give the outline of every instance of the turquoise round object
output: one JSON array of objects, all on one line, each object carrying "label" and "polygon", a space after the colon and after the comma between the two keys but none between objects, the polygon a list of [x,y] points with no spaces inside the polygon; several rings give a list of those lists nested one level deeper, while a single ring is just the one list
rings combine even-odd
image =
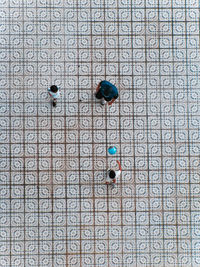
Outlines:
[{"label": "turquoise round object", "polygon": [[112,155],[114,155],[117,151],[117,150],[115,146],[110,146],[108,149],[108,153]]}]

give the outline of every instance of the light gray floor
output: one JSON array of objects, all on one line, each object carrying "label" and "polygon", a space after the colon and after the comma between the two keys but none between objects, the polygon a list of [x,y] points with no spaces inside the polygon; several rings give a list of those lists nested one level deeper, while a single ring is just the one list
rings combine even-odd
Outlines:
[{"label": "light gray floor", "polygon": [[[199,123],[200,119],[199,62],[199,1],[194,0],[53,0],[0,0],[0,171],[0,267],[152,267],[200,267],[200,174],[199,156],[200,148]],[[98,82],[105,79],[117,85],[121,96],[111,107],[107,106],[102,107],[94,97],[94,92]],[[117,167],[116,159],[121,161],[123,171],[115,189],[105,185],[105,170],[110,167]],[[53,83],[61,87],[61,95],[56,108],[52,108],[46,89]],[[114,157],[107,154],[107,148],[111,145],[117,146],[117,153]]]}]

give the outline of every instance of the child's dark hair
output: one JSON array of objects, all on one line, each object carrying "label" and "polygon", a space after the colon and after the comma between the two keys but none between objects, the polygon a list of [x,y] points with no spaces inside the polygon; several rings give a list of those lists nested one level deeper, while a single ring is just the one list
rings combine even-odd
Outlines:
[{"label": "child's dark hair", "polygon": [[55,85],[52,85],[50,88],[50,89],[53,93],[57,93],[58,89],[59,88]]},{"label": "child's dark hair", "polygon": [[116,171],[110,170],[109,173],[109,177],[112,179],[114,179],[116,175],[115,172]]}]

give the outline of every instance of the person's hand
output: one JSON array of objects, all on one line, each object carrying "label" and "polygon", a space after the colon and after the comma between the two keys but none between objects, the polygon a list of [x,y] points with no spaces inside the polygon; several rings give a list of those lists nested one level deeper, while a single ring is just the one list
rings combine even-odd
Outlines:
[{"label": "person's hand", "polygon": [[118,160],[116,161],[118,165],[120,170],[122,170],[120,162]]},{"label": "person's hand", "polygon": [[108,105],[112,105],[114,103],[115,99],[111,100],[113,101],[108,102]]}]

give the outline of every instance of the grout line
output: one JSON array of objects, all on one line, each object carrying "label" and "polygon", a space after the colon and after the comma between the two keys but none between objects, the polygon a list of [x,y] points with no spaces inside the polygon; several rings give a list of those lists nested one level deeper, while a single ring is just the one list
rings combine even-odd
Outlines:
[{"label": "grout line", "polygon": [[[146,106],[146,114],[147,132],[146,131],[147,138],[147,142],[146,140],[147,148],[147,182],[148,200],[148,221],[149,219],[148,225],[149,229],[151,229],[151,225],[150,222],[151,218],[150,209],[150,193],[149,180],[150,174],[149,176],[150,171],[149,164],[150,160],[149,153],[149,132],[148,113],[148,109],[149,105],[148,106],[148,101],[147,99]],[[145,87],[146,93],[146,98],[148,95],[148,87],[147,89],[148,80],[147,71],[148,71],[147,67],[148,61],[148,49],[149,51],[147,44],[147,36],[144,37],[145,41],[145,49],[144,47],[145,59],[146,62],[145,67],[145,73],[146,89]],[[149,245],[148,254],[151,255],[151,244],[152,240],[151,239],[150,233],[149,231],[146,242],[147,241]],[[149,23],[146,16],[147,16],[147,10],[145,5],[145,9],[144,18],[146,23],[145,24],[145,32],[147,32],[147,23]],[[151,267],[151,260],[150,258],[150,262],[147,263],[150,264]]]},{"label": "grout line", "polygon": [[[81,174],[80,176],[81,168],[81,151],[80,147],[82,144],[80,138],[80,128],[79,128],[78,135],[78,145],[79,143],[78,149],[79,159],[78,163],[79,167],[79,175],[78,173],[79,181],[79,198],[80,216],[80,220],[79,224],[80,230],[80,236],[79,240],[80,244],[80,267],[84,266],[83,265],[82,263],[84,258],[84,255],[82,251],[82,221],[81,223],[82,215],[81,217],[82,211],[82,204],[81,179]],[[76,4],[77,12],[77,21],[76,19],[77,33],[76,35],[77,39],[77,65],[80,66],[80,62],[79,53],[80,49],[79,46],[79,41],[78,37],[79,35],[79,4],[78,0]],[[80,92],[79,94],[80,86],[80,78],[79,67],[77,76],[78,82],[77,81],[78,91],[78,99],[80,99]],[[79,127],[80,127],[80,105],[78,105],[78,117]]]},{"label": "grout line", "polygon": [[[36,129],[37,141],[36,140],[37,148],[37,154],[36,158],[37,162],[37,183],[38,196],[37,198],[38,204],[37,209],[38,207],[38,217],[37,215],[38,222],[37,227],[38,235],[38,239],[37,243],[38,247],[38,267],[42,266],[41,265],[41,257],[40,250],[41,244],[39,236],[40,236],[40,173],[41,173],[39,169],[40,156],[39,153],[39,141],[40,137],[39,130],[39,119],[38,121],[39,113],[38,114],[39,107],[38,103],[39,97],[39,85],[38,78],[36,75],[37,79],[37,83],[36,81],[37,87],[37,107],[37,111],[36,118],[37,118],[36,122],[36,126],[37,130]],[[37,46],[38,44],[38,34],[37,36],[38,30],[38,23],[36,23],[36,36]],[[36,22],[38,18],[38,13],[37,4],[36,2]],[[37,64],[36,69],[37,67],[37,74],[38,72],[38,53],[37,56]]]},{"label": "grout line", "polygon": [[[174,175],[175,175],[174,184],[176,193],[175,208],[176,206],[175,210],[177,211],[177,209],[178,205],[177,204],[177,179],[176,181],[177,173],[177,158],[176,141],[176,125],[175,121],[176,117],[176,101],[175,94],[174,77],[175,79],[174,70],[174,58],[176,49],[174,46],[174,25],[175,21],[173,15],[173,7],[172,9],[172,45],[173,63],[173,75],[172,73],[173,81],[173,99],[174,117],[174,121],[173,119],[174,125],[173,129],[174,131],[174,166],[175,164]],[[176,212],[176,216],[175,214],[176,220],[176,247],[177,245],[176,252],[178,256],[178,227],[177,216],[177,212]],[[177,258],[176,264],[177,262],[177,266],[179,266],[179,263]],[[172,6],[173,6],[174,0],[170,0],[172,1]]]},{"label": "grout line", "polygon": [[[53,126],[54,116],[54,112],[53,107],[51,102],[51,108],[50,106],[51,111],[50,118],[50,139],[51,151],[51,155],[50,160],[51,158],[51,163],[50,165],[51,167],[49,171],[50,175],[50,197],[49,202],[51,202],[51,212],[50,210],[51,218],[51,225],[52,243],[52,247],[51,262],[51,266],[54,267],[54,256],[55,258],[54,249],[54,241],[55,243],[54,236],[54,166],[53,147],[54,144],[53,139],[53,132],[54,128]],[[53,67],[51,63],[53,62],[52,53],[50,53],[50,57],[49,55],[50,60],[48,60],[48,64],[50,64],[50,85],[47,86],[50,86],[54,84],[54,81],[52,80],[53,74],[52,76],[53,68],[52,70]],[[52,50],[52,40],[53,36],[52,29],[52,24],[51,22],[50,24],[50,47]],[[50,21],[52,22],[52,17],[53,3],[50,3],[49,9],[50,17]],[[52,100],[53,99],[49,100],[52,101]]]},{"label": "grout line", "polygon": [[[163,233],[162,231],[162,243],[163,241],[162,248],[161,257],[162,257],[164,262],[162,263],[164,264],[163,267],[166,267],[165,250],[165,239],[164,234],[165,230],[164,211],[164,199],[163,194],[164,190],[163,185],[164,172],[163,159],[163,141],[162,129],[163,131],[162,124],[162,101],[161,96],[162,98],[162,93],[161,76],[163,76],[163,74],[161,72],[161,60],[160,41],[160,37],[164,35],[161,34],[160,27],[160,10],[158,6],[158,39],[159,45],[158,43],[159,51],[159,80],[160,96],[160,100],[159,98],[160,104],[160,125],[160,129],[161,155],[161,167],[159,172],[159,168],[158,170],[158,174],[161,171],[162,187],[162,197],[161,195],[162,208],[161,213],[162,211],[162,217],[161,221]],[[159,2],[158,0],[158,4],[159,6]]]},{"label": "grout line", "polygon": [[[186,113],[187,121],[187,125],[188,131],[187,129],[188,135],[187,142],[185,142],[185,146],[186,144],[188,148],[188,164],[189,188],[188,197],[190,200],[192,199],[191,194],[191,170],[191,163],[190,146],[192,139],[191,137],[190,139],[190,118],[189,113],[190,115],[189,100],[189,89],[190,91],[189,85],[189,81],[188,76],[189,78],[188,71],[189,73],[188,55],[187,50],[188,52],[188,36],[190,36],[190,34],[187,29],[187,19],[185,19],[185,27],[186,51],[186,80],[187,98],[187,115]],[[192,242],[193,238],[192,237],[193,233],[192,232],[192,227],[193,229],[191,218],[192,210],[191,201],[189,201],[189,212],[190,216],[188,226],[190,230],[190,238],[191,242],[190,247],[190,259],[192,259]],[[185,18],[187,18],[187,1],[185,0]],[[193,261],[191,261],[191,267],[195,266],[193,263]],[[176,212],[177,225],[178,223],[178,217]],[[188,11],[189,9],[191,7],[188,7]],[[179,184],[180,186],[180,181]]]},{"label": "grout line", "polygon": [[[135,233],[135,239],[134,237],[135,245],[135,258],[136,266],[134,267],[138,267],[138,255],[137,236],[137,208],[136,210],[137,204],[137,198],[136,183],[137,185],[136,176],[136,168],[135,157],[136,159],[135,152],[135,138],[133,138],[133,146],[134,160],[134,164],[133,168],[132,173],[134,177],[135,186],[134,187],[134,205],[135,211],[134,213],[135,217],[132,225],[134,229]],[[135,94],[133,89],[132,93],[133,111],[133,136],[135,136],[135,96],[134,98]],[[132,85],[134,89],[134,64],[133,49],[135,49],[133,41],[133,39],[131,36],[132,59]],[[131,22],[132,20],[131,27],[131,35],[133,31],[133,12],[134,8],[132,4],[131,6]]]}]

